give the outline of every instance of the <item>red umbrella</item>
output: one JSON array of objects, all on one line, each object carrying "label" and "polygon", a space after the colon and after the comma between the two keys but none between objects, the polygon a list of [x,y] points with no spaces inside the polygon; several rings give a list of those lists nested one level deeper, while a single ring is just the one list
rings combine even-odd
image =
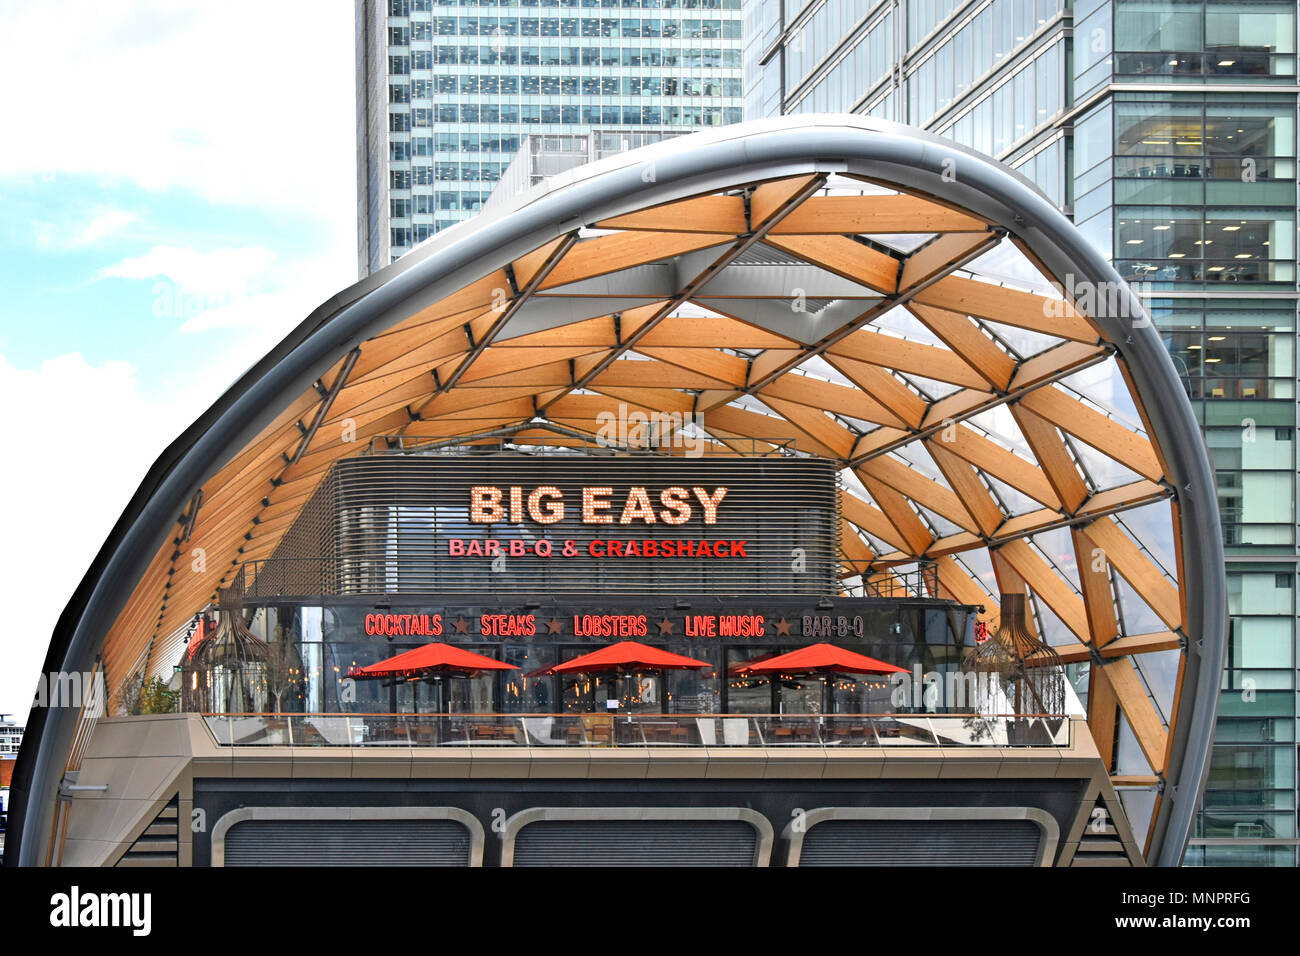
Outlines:
[{"label": "red umbrella", "polygon": [[[757,658],[739,667],[736,672],[741,675],[812,674],[826,675],[835,674],[872,674],[907,673],[906,669],[824,642],[807,646],[785,654]],[[833,705],[833,699],[827,682],[824,704]],[[825,706],[824,711],[833,711],[833,706]]]},{"label": "red umbrella", "polygon": [[906,669],[827,643],[816,643],[785,654],[753,660],[740,667],[737,674],[810,673],[871,674],[907,673]]},{"label": "red umbrella", "polygon": [[729,677],[743,676],[751,665],[766,661],[778,656],[780,652],[771,652],[751,659],[746,661],[741,661],[731,664],[726,671]]},{"label": "red umbrella", "polygon": [[[484,671],[518,670],[518,667],[445,643],[433,642],[365,667],[348,669],[347,677],[355,679],[406,678],[430,677],[438,684],[438,697],[442,696],[442,678],[448,675],[466,675]],[[437,709],[441,712],[442,706],[439,702]]]},{"label": "red umbrella", "polygon": [[410,677],[431,672],[464,674],[488,670],[517,670],[517,667],[470,651],[440,642],[433,642],[365,667],[351,668],[347,674],[348,678],[369,679],[391,677]]},{"label": "red umbrella", "polygon": [[580,656],[547,669],[547,673],[556,674],[592,673],[613,672],[623,674],[644,671],[662,671],[678,669],[693,669],[710,666],[707,662],[691,658],[632,641],[623,641]]},{"label": "red umbrella", "polygon": [[549,668],[551,673],[587,673],[617,671],[691,669],[710,666],[707,662],[687,657],[633,641],[622,641]]}]

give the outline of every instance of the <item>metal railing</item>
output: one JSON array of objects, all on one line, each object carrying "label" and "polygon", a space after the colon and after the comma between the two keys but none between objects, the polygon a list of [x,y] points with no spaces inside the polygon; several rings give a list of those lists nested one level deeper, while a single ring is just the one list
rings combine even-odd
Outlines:
[{"label": "metal railing", "polygon": [[933,561],[921,560],[910,566],[874,572],[862,575],[862,597],[897,599],[910,598],[939,598],[937,564]]},{"label": "metal railing", "polygon": [[221,746],[344,747],[665,747],[907,747],[957,748],[1066,747],[1071,742],[1070,718],[1050,715],[919,715],[885,714],[790,715],[691,714],[661,715],[570,714],[206,714],[202,716],[216,743]]},{"label": "metal railing", "polygon": [[[542,438],[526,442],[529,457],[556,457],[626,455],[663,455],[687,447],[696,451],[691,457],[797,457],[797,441],[789,438],[730,438],[724,443],[715,441],[706,435],[685,435],[679,429],[646,427],[643,440],[622,443],[548,423],[545,427],[555,432],[557,443],[547,446]],[[370,456],[422,454],[461,457],[520,453],[513,439],[516,432],[539,427],[531,422],[502,429],[449,439],[422,436],[396,435],[371,436],[365,454]]]}]

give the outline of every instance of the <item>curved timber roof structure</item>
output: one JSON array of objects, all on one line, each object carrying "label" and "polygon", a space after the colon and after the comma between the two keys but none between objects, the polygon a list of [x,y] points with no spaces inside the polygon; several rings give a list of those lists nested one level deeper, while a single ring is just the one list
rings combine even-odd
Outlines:
[{"label": "curved timber roof structure", "polygon": [[[452,442],[507,438],[520,446],[580,443],[596,433],[599,415],[623,404],[640,412],[692,413],[720,452],[746,455],[777,441],[840,463],[846,488],[840,543],[844,584],[925,558],[936,560],[941,594],[977,606],[996,624],[998,593],[1026,592],[1035,630],[1068,661],[1092,661],[1088,719],[1103,759],[1113,759],[1133,825],[1153,864],[1179,862],[1205,772],[1227,621],[1222,549],[1212,477],[1195,419],[1168,356],[1136,297],[1048,200],[1007,168],[927,134],[860,116],[821,116],[754,122],[669,141],[574,170],[448,231],[322,305],[161,456],[60,619],[45,669],[83,671],[102,665],[110,690],[143,667],[175,661],[177,636],[245,561],[268,557],[332,463],[383,435]],[[16,788],[23,863],[43,860],[54,795],[78,733],[76,712],[33,711]]]}]

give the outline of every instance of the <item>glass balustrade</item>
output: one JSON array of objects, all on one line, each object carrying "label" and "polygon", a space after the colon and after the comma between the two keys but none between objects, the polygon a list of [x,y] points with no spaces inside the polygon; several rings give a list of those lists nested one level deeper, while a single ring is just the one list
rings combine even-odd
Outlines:
[{"label": "glass balustrade", "polygon": [[438,714],[434,715],[352,714],[204,714],[204,720],[217,745],[248,747],[339,747],[362,748],[403,747],[660,747],[861,748],[920,747],[946,748],[987,747],[1064,747],[1070,743],[1070,719],[1065,717],[1033,715],[907,715],[903,714],[769,715],[626,715],[594,714]]}]

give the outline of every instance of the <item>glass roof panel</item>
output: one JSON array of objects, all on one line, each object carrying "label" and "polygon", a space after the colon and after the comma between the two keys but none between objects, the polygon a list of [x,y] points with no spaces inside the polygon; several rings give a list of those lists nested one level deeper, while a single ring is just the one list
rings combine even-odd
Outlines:
[{"label": "glass roof panel", "polygon": [[1083,442],[1070,438],[1071,444],[1089,477],[1102,489],[1112,488],[1139,480],[1141,476],[1115,460],[1102,454]]},{"label": "glass roof panel", "polygon": [[1062,379],[1062,384],[1092,402],[1126,427],[1140,434],[1145,434],[1139,414],[1127,385],[1113,359],[1074,373]]},{"label": "glass roof panel", "polygon": [[961,533],[965,530],[950,520],[940,515],[936,512],[921,505],[914,505],[935,531],[938,538]]},{"label": "glass roof panel", "polygon": [[1026,458],[1036,463],[1036,459],[1021,432],[1008,406],[999,405],[973,415],[966,422],[977,428],[999,444],[1016,451]]},{"label": "glass roof panel", "polygon": [[915,441],[894,450],[894,454],[917,470],[947,487],[947,482],[928,451],[922,442]]},{"label": "glass roof panel", "polygon": [[[1132,775],[1148,775],[1152,772],[1150,765],[1143,754],[1126,716],[1120,711],[1118,717],[1119,728],[1117,737],[1116,760],[1116,770],[1119,774]],[[1130,819],[1136,829],[1139,823],[1133,820],[1130,811]],[[1128,790],[1120,790],[1121,799]]]},{"label": "glass roof panel", "polygon": [[890,554],[898,550],[896,547],[872,535],[868,532],[860,532],[861,536],[867,541],[875,554],[880,555]]},{"label": "glass roof panel", "polygon": [[934,400],[940,399],[960,390],[960,386],[927,378],[916,374],[895,372],[895,374],[913,387]]},{"label": "glass roof panel", "polygon": [[[1148,831],[1155,808],[1156,792],[1154,788],[1148,789],[1123,788],[1117,792],[1134,833],[1140,836]],[[1149,767],[1145,770],[1140,772],[1150,773]]]},{"label": "glass roof panel", "polygon": [[875,430],[881,426],[877,423],[871,422],[840,413],[835,416],[837,420],[850,426],[865,434]]},{"label": "glass roof panel", "polygon": [[871,324],[876,328],[890,331],[910,340],[921,342],[949,350],[942,340],[905,308],[895,307],[874,320]]},{"label": "glass roof panel", "polygon": [[968,263],[963,269],[977,277],[995,280],[1060,299],[1061,295],[1054,286],[1025,256],[1010,238],[1004,238],[999,244]]},{"label": "glass roof panel", "polygon": [[1033,600],[1037,613],[1038,622],[1041,629],[1040,637],[1049,645],[1053,647],[1067,647],[1079,644],[1077,639],[1060,618],[1037,595],[1033,595]]},{"label": "glass roof panel", "polygon": [[1031,541],[1058,572],[1064,575],[1077,592],[1080,588],[1076,556],[1071,533],[1068,528],[1057,528],[1037,533],[1031,536]]},{"label": "glass roof panel", "polygon": [[1171,506],[1167,501],[1160,501],[1124,512],[1118,516],[1121,525],[1139,545],[1145,549],[1171,581],[1176,577],[1177,567],[1174,555],[1174,541]]},{"label": "glass roof panel", "polygon": [[1122,617],[1123,630],[1126,635],[1134,635],[1158,632],[1167,630],[1162,620],[1126,581],[1116,573],[1113,577]]},{"label": "glass roof panel", "polygon": [[996,582],[996,577],[988,550],[983,548],[977,548],[954,556],[958,564],[963,566],[970,575],[991,597],[995,602],[999,592]]},{"label": "glass roof panel", "polygon": [[845,490],[866,502],[871,503],[872,499],[870,494],[856,474],[850,469],[845,468],[840,470],[839,477],[841,481],[845,486]]},{"label": "glass roof panel", "polygon": [[982,470],[977,469],[982,478],[991,486],[997,498],[1001,502],[1004,512],[1011,516],[1016,516],[1040,510],[1045,506],[999,479]]},{"label": "glass roof panel", "polygon": [[935,237],[936,234],[859,234],[875,242],[905,254],[909,254]]},{"label": "glass roof panel", "polygon": [[820,356],[810,356],[795,368],[800,371],[837,384],[854,387],[850,379]]},{"label": "glass roof panel", "polygon": [[693,300],[687,300],[671,311],[670,315],[676,317],[707,318],[723,318],[722,314],[715,311]]},{"label": "glass roof panel", "polygon": [[990,320],[979,320],[987,328],[1013,349],[1023,358],[1030,358],[1062,343],[1063,339],[1036,331],[1023,329]]},{"label": "glass roof panel", "polygon": [[776,415],[770,408],[759,399],[752,395],[746,394],[742,394],[728,404],[770,416]]},{"label": "glass roof panel", "polygon": [[1133,655],[1132,659],[1138,667],[1164,721],[1167,726],[1172,712],[1179,664],[1182,652],[1176,649]]}]

